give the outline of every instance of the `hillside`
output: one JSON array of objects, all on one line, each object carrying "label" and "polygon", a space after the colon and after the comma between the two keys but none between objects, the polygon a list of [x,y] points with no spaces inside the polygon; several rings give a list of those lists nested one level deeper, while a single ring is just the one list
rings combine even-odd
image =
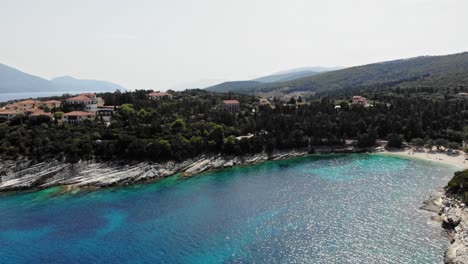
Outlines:
[{"label": "hillside", "polygon": [[[224,87],[224,91],[232,91],[245,93],[268,92],[279,90],[283,93],[299,92],[324,94],[335,93],[342,93],[348,90],[354,90],[358,89],[362,90],[383,91],[394,88],[400,88],[404,89],[415,88],[429,88],[439,90],[450,88],[455,88],[468,87],[468,52],[442,56],[425,56],[371,64],[343,69],[335,71],[327,72],[309,77],[292,80],[290,81],[266,84],[262,86],[247,85],[239,89],[232,87],[228,88]],[[209,90],[217,91],[216,88]]]},{"label": "hillside", "polygon": [[45,79],[32,75],[23,72],[16,69],[0,63],[0,93],[30,92],[47,91],[59,91],[59,88],[49,81]]},{"label": "hillside", "polygon": [[227,92],[232,91],[244,93],[249,93],[274,86],[273,82],[274,83],[286,82],[292,80],[313,76],[324,72],[333,71],[342,68],[340,67],[304,67],[277,72],[270,75],[260,77],[252,80],[242,81],[234,81],[226,82],[212,86],[205,89],[216,92]]},{"label": "hillside", "polygon": [[271,87],[270,86],[270,84],[260,82],[256,81],[234,81],[230,82],[226,82],[219,84],[206,88],[208,91],[219,92],[232,92],[245,93],[249,93],[253,92],[258,89]]},{"label": "hillside", "polygon": [[291,73],[275,74],[262,77],[252,80],[254,81],[264,83],[283,82],[300,78],[303,78],[313,76],[317,74],[319,74],[319,72],[309,71],[305,71],[293,72]]}]

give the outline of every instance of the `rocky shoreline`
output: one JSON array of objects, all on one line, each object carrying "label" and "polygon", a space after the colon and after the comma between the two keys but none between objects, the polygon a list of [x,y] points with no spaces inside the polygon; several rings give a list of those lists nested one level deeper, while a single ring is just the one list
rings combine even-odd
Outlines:
[{"label": "rocky shoreline", "polygon": [[179,163],[172,161],[162,163],[146,162],[137,162],[129,163],[84,161],[76,163],[67,163],[56,161],[36,163],[24,158],[13,161],[4,161],[0,162],[0,192],[18,191],[27,190],[42,189],[57,186],[65,186],[67,190],[87,188],[98,188],[156,181],[179,173],[186,177],[190,177],[203,172],[222,169],[237,166],[258,164],[270,160],[278,160],[307,155],[309,150],[293,150],[289,151],[276,152],[270,155],[264,153],[242,156],[224,156],[220,155],[206,156],[201,156],[197,158],[184,161]]},{"label": "rocky shoreline", "polygon": [[447,233],[450,244],[444,254],[444,262],[452,264],[468,264],[468,208],[458,200],[448,196],[443,188],[426,200],[421,208],[421,209],[436,213],[431,219],[440,223]]}]

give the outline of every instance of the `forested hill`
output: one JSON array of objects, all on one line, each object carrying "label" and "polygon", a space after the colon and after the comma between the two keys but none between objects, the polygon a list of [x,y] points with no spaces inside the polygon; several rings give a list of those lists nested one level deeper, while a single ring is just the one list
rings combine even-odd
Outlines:
[{"label": "forested hill", "polygon": [[[54,159],[75,162],[82,160],[148,160],[152,161],[171,160],[181,161],[207,154],[241,155],[279,150],[314,148],[320,146],[345,146],[345,140],[354,139],[357,147],[373,147],[378,139],[387,139],[391,147],[401,147],[403,139],[417,146],[425,145],[458,149],[468,137],[468,98],[450,93],[429,97],[401,93],[376,95],[369,98],[373,106],[366,107],[349,104],[349,98],[338,100],[323,98],[319,100],[306,100],[301,103],[291,102],[287,103],[277,100],[271,102],[272,106],[259,106],[259,98],[250,95],[214,93],[203,90],[188,90],[181,92],[170,92],[174,97],[160,100],[149,100],[147,94],[152,91],[139,90],[131,92],[98,93],[108,105],[120,106],[113,115],[110,125],[99,119],[86,121],[82,124],[65,124],[57,121],[66,109],[66,104],[51,110],[58,119],[42,118],[30,118],[21,114],[13,118],[0,118],[0,159],[16,159],[23,156],[40,161]],[[221,100],[235,100],[241,102],[238,111],[226,111],[221,108]],[[242,137],[250,134],[254,137]]]},{"label": "forested hill", "polygon": [[[458,88],[468,88],[468,52],[442,56],[427,56],[377,63],[328,72],[309,77],[297,79],[285,82],[259,85],[246,85],[240,88],[236,87],[229,88],[225,85],[221,91],[230,91],[246,93],[267,92],[281,90],[282,93],[300,92],[326,94],[333,94],[342,93],[348,90],[363,90],[376,92],[394,89],[433,89],[442,90]],[[210,91],[218,91],[217,87],[211,87]]]}]

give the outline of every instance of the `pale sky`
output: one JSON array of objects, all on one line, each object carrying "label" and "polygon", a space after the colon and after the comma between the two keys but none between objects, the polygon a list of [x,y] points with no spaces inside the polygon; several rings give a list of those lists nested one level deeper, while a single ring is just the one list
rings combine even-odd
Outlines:
[{"label": "pale sky", "polygon": [[64,75],[70,75],[78,78],[106,80],[118,83],[130,89],[146,89],[165,90],[201,80],[244,80],[291,68],[314,66],[352,66],[387,60],[426,55],[447,54],[468,51],[468,0],[228,0],[29,0],[0,0],[0,62],[41,77],[48,78]]}]

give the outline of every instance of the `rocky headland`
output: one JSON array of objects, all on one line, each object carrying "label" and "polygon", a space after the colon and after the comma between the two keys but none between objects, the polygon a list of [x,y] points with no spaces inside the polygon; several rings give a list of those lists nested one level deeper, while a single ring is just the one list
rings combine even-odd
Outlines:
[{"label": "rocky headland", "polygon": [[156,181],[178,173],[186,177],[190,177],[203,172],[237,166],[258,164],[268,160],[278,160],[301,156],[308,154],[308,150],[295,150],[291,151],[278,152],[268,155],[264,153],[242,156],[224,156],[220,155],[204,156],[179,162],[170,161],[161,163],[149,162],[109,162],[81,161],[77,163],[69,163],[58,161],[52,161],[36,163],[25,158],[18,159],[14,161],[4,161],[0,162],[0,191],[2,192],[49,188],[55,186],[65,186],[69,189],[96,188],[131,184],[145,182]]},{"label": "rocky headland", "polygon": [[446,230],[450,244],[444,254],[444,262],[452,264],[468,264],[468,208],[458,200],[447,195],[444,189],[441,189],[424,202],[424,205],[420,208],[437,214],[430,217],[433,221],[441,222],[442,227]]}]

